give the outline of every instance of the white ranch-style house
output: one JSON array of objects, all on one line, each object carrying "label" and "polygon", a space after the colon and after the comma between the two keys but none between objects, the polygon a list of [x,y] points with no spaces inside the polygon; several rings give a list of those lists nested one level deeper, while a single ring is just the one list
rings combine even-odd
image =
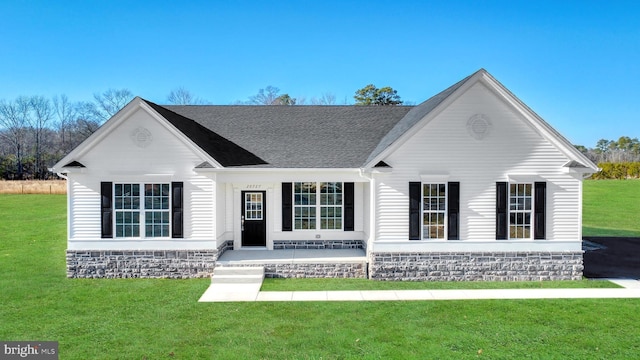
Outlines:
[{"label": "white ranch-style house", "polygon": [[533,280],[582,278],[583,262],[581,233],[582,179],[599,169],[570,143],[483,68],[416,106],[162,106],[137,97],[51,169],[68,180],[68,231],[67,268],[69,277],[209,277],[221,256],[230,250],[238,256],[259,249],[265,254],[288,250],[356,251],[358,262],[316,261],[312,255],[302,262],[271,264],[265,259],[267,276],[331,276],[415,280]]}]

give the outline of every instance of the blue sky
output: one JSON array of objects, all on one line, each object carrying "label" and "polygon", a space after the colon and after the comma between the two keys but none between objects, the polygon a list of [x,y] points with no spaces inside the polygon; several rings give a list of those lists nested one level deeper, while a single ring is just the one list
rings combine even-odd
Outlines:
[{"label": "blue sky", "polygon": [[572,142],[593,148],[599,138],[616,139],[621,136],[640,137],[640,2],[636,1],[351,1],[113,1],[4,1],[0,2],[0,99],[13,99],[20,95],[67,95],[72,101],[91,100],[93,94],[112,88],[126,88],[143,98],[163,104],[170,90],[182,87],[214,104],[227,104],[246,99],[269,84],[294,97],[315,98],[326,92],[335,94],[339,103],[352,103],[354,91],[368,84],[394,87],[404,101],[418,103],[483,67]]}]

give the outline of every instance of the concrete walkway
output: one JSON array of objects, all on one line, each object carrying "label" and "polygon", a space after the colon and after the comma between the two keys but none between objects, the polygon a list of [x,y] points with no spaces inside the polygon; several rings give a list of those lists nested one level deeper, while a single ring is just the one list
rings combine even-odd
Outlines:
[{"label": "concrete walkway", "polygon": [[624,287],[620,288],[561,289],[533,289],[453,290],[379,290],[357,291],[284,291],[262,292],[254,285],[250,287],[235,283],[233,288],[215,289],[213,284],[202,296],[198,302],[217,302],[268,301],[272,302],[293,301],[395,301],[418,300],[465,300],[488,299],[562,299],[585,298],[640,298],[640,281],[625,279],[606,279]]}]

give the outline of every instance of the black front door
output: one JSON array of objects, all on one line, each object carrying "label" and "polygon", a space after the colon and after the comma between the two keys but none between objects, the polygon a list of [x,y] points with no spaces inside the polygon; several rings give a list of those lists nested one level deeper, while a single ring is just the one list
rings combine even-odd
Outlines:
[{"label": "black front door", "polygon": [[241,225],[242,235],[241,242],[242,246],[257,246],[262,247],[266,246],[266,192],[262,191],[242,191],[242,204]]}]

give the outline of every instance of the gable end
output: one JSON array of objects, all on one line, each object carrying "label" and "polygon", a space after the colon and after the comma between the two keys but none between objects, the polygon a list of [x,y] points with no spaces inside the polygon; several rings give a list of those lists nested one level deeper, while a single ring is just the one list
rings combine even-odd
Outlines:
[{"label": "gable end", "polygon": [[144,101],[204,151],[221,164],[226,167],[253,165],[261,165],[268,164],[264,160],[252,153],[192,120],[156,104],[145,100]]}]

